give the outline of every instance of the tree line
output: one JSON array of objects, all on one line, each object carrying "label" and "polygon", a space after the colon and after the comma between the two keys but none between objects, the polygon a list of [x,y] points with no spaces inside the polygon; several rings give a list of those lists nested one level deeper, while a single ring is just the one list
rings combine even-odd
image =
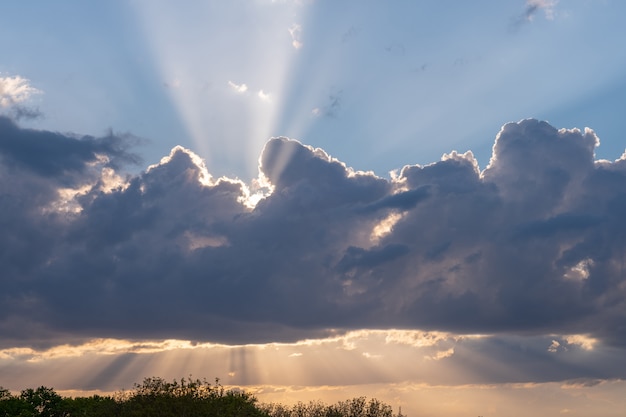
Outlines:
[{"label": "tree line", "polygon": [[170,382],[158,377],[151,377],[134,386],[131,391],[121,391],[109,396],[94,395],[87,397],[63,397],[50,388],[42,386],[35,389],[24,389],[18,396],[0,386],[0,417],[247,417],[405,417],[400,413],[394,415],[392,407],[378,400],[359,397],[329,405],[320,401],[302,402],[289,406],[276,403],[265,404],[259,402],[254,396],[239,389],[225,389],[217,378],[213,384],[201,379],[184,378]]}]

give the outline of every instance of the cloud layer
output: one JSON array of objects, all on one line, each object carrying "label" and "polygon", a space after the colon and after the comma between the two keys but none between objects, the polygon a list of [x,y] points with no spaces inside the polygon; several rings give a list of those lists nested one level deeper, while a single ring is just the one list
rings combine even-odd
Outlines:
[{"label": "cloud layer", "polygon": [[[390,179],[352,170],[325,152],[285,138],[270,139],[259,158],[260,179],[250,186],[234,179],[211,177],[202,161],[190,151],[177,146],[167,158],[138,175],[124,177],[123,165],[137,160],[128,150],[133,140],[124,136],[81,137],[21,128],[4,116],[0,121],[0,266],[0,331],[3,346],[40,345],[95,337],[166,338],[243,343],[320,337],[336,329],[417,328],[467,334],[586,334],[612,346],[626,344],[626,284],[623,276],[626,257],[626,159],[597,161],[593,151],[600,142],[592,130],[558,130],[545,122],[529,120],[504,125],[498,134],[489,166],[481,172],[471,152],[450,154],[428,166],[407,166]],[[272,190],[252,208],[249,195],[262,186]]]}]

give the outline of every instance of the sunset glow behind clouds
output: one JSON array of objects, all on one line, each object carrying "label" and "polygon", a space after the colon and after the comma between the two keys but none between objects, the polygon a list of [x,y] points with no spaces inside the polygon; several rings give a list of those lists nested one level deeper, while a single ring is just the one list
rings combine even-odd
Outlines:
[{"label": "sunset glow behind clouds", "polygon": [[[91,6],[68,0],[31,9],[17,3],[5,7],[0,31],[0,199],[0,386],[16,391],[45,384],[70,395],[116,392],[150,376],[218,378],[227,386],[242,387],[267,402],[336,401],[363,395],[378,398],[409,415],[519,416],[522,409],[538,416],[621,416],[626,365],[626,289],[624,270],[626,255],[626,168],[620,104],[626,91],[621,2],[550,1],[460,2],[453,9],[431,1],[390,4],[382,2],[272,1],[191,2],[184,8],[162,1],[114,1]],[[39,24],[23,25],[26,16]]]}]

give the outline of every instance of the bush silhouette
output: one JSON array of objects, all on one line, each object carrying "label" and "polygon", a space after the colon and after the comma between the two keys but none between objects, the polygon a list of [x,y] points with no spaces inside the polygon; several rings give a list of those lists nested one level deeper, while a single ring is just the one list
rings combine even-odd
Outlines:
[{"label": "bush silhouette", "polygon": [[104,396],[94,395],[89,397],[65,398],[57,394],[53,389],[42,386],[36,389],[24,389],[19,396],[12,395],[8,390],[0,387],[0,417],[245,417],[404,417],[400,414],[394,415],[391,407],[375,399],[367,400],[364,396],[328,405],[321,402],[300,403],[290,406],[279,404],[260,404],[254,396],[238,389],[227,390],[220,384],[218,378],[213,385],[205,380],[184,378],[170,382],[158,377],[147,378],[140,384],[135,384],[132,390],[119,392],[112,396]]}]

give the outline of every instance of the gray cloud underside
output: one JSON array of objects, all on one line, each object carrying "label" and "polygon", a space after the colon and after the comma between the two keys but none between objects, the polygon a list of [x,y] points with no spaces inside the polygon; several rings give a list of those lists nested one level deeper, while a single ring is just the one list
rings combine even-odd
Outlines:
[{"label": "gray cloud underside", "polygon": [[[329,329],[378,328],[415,328],[444,330],[461,333],[558,334],[585,333],[614,345],[626,344],[626,160],[596,161],[593,152],[599,141],[592,131],[558,130],[544,122],[529,120],[507,124],[498,132],[490,165],[481,173],[472,155],[453,153],[428,166],[405,166],[393,180],[354,172],[322,151],[285,138],[271,139],[263,150],[259,168],[275,189],[252,210],[242,203],[245,185],[232,179],[202,181],[206,174],[194,154],[177,147],[167,160],[126,181],[125,186],[107,190],[105,174],[134,159],[124,137],[81,138],[50,132],[22,129],[5,117],[0,122],[0,285],[0,333],[4,345],[44,343],[58,337],[160,337],[235,342],[286,340],[323,335]],[[70,202],[73,210],[59,208],[67,190],[81,190]],[[386,219],[393,226],[386,234],[372,235]]]}]

